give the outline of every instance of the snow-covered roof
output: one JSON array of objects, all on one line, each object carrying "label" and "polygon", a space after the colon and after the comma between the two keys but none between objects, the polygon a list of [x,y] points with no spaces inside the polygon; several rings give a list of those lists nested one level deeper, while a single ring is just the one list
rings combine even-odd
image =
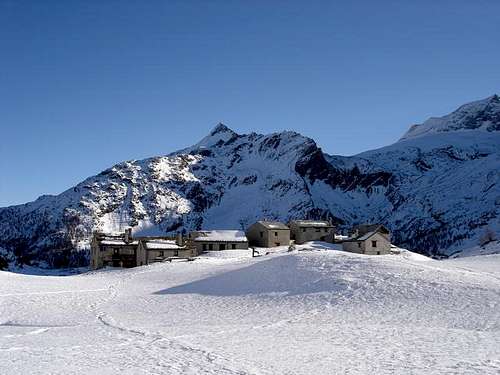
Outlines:
[{"label": "snow-covered roof", "polygon": [[155,239],[157,240],[153,240],[145,241],[145,245],[147,249],[156,250],[176,250],[183,249],[184,247],[177,245],[175,241],[173,240],[167,240]]},{"label": "snow-covered roof", "polygon": [[378,232],[376,231],[373,231],[369,232],[365,234],[358,238],[357,239],[358,241],[362,241],[366,240],[372,236],[376,233]]},{"label": "snow-covered roof", "polygon": [[280,222],[274,221],[259,221],[257,222],[269,229],[290,229],[286,225]]},{"label": "snow-covered roof", "polygon": [[129,242],[128,243],[121,239],[105,239],[99,242],[101,243],[99,244],[106,245],[122,246],[129,245],[138,245],[138,241],[136,240]]},{"label": "snow-covered roof", "polygon": [[387,234],[380,230],[381,229],[381,225],[374,230],[363,234],[361,236],[348,238],[349,239],[345,240],[346,242],[357,241],[364,241],[368,239],[373,236],[373,235],[378,233],[387,238]]},{"label": "snow-covered roof", "polygon": [[212,230],[210,231],[202,231],[198,232],[198,236],[193,241],[208,242],[249,242],[243,231],[235,230]]},{"label": "snow-covered roof", "polygon": [[304,220],[293,220],[292,222],[299,226],[314,227],[334,227],[328,221],[324,221]]},{"label": "snow-covered roof", "polygon": [[337,240],[345,240],[349,239],[349,236],[336,234],[335,233],[334,238]]}]

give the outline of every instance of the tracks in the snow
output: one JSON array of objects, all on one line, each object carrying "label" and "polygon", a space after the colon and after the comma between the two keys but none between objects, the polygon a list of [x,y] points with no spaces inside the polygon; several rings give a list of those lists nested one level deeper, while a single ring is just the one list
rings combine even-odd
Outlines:
[{"label": "tracks in the snow", "polygon": [[97,318],[100,323],[109,329],[116,331],[118,335],[122,335],[129,339],[132,335],[134,345],[140,346],[145,353],[161,353],[165,360],[169,362],[169,367],[174,371],[182,369],[188,369],[197,373],[237,375],[245,375],[258,374],[263,373],[236,368],[236,364],[218,354],[202,349],[192,347],[157,333],[146,332],[135,328],[130,328],[119,325],[112,317],[102,312]]},{"label": "tracks in the snow", "polygon": [[[109,290],[108,298],[100,303],[93,303],[89,305],[90,313],[95,316],[98,323],[109,333],[133,351],[137,351],[142,356],[142,360],[151,362],[152,366],[160,373],[177,374],[192,373],[201,374],[246,375],[269,374],[267,372],[245,369],[239,364],[220,355],[204,349],[193,347],[167,336],[157,333],[145,331],[138,328],[133,328],[120,324],[108,313],[103,308],[103,303],[111,303],[118,299],[120,289],[125,286],[125,282],[130,282],[130,278],[126,279],[120,279],[116,284],[111,284],[103,290]],[[131,278],[147,271],[132,273]]]}]

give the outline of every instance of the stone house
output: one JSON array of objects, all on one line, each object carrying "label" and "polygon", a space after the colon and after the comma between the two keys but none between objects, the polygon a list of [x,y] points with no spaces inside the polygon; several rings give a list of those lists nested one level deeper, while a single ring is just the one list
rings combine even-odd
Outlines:
[{"label": "stone house", "polygon": [[311,220],[292,220],[289,224],[291,235],[291,239],[295,241],[296,244],[303,244],[310,241],[323,241],[334,242],[334,227],[329,221]]},{"label": "stone house", "polygon": [[190,237],[193,243],[193,246],[197,254],[207,251],[233,250],[240,249],[248,249],[248,240],[243,231],[235,230],[211,230],[207,231],[198,231],[190,233]]},{"label": "stone house", "polygon": [[127,230],[123,233],[119,234],[107,234],[99,232],[94,232],[91,242],[91,268],[96,269],[108,266],[129,268],[137,266],[137,256],[138,240],[133,239],[131,235],[131,230]]},{"label": "stone house", "polygon": [[99,232],[94,232],[91,242],[91,268],[96,269],[108,266],[128,268],[144,265],[177,257],[188,258],[192,256],[192,250],[187,246],[183,246],[181,238],[161,237],[132,237],[131,229],[127,229],[124,233],[114,234],[107,234]]},{"label": "stone house", "polygon": [[266,248],[280,246],[290,246],[290,228],[281,222],[269,221],[258,221],[249,227],[246,232],[250,245],[257,247],[262,247]]},{"label": "stone house", "polygon": [[343,250],[355,253],[371,255],[379,255],[390,254],[391,250],[390,233],[388,229],[382,225],[378,224],[365,224],[354,227],[351,235],[348,239],[343,241],[342,246]]},{"label": "stone house", "polygon": [[182,244],[182,241],[176,240],[170,240],[162,238],[145,238],[140,240],[139,239],[138,250],[138,265],[149,264],[179,258],[189,258],[193,256],[194,250]]}]

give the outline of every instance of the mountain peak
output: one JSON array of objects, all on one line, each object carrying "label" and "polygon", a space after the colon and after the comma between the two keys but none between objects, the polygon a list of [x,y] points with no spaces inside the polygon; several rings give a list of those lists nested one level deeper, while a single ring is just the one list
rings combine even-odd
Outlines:
[{"label": "mountain peak", "polygon": [[218,134],[224,133],[228,133],[233,135],[237,135],[237,133],[235,132],[224,124],[225,123],[219,122],[212,130],[209,134],[209,136],[214,136]]},{"label": "mountain peak", "polygon": [[489,132],[500,131],[500,100],[499,95],[495,94],[487,98],[465,104],[461,106],[450,114],[440,117],[431,117],[423,123],[411,126],[407,132],[399,141],[444,132],[469,131],[482,131]]},{"label": "mountain peak", "polygon": [[207,136],[206,136],[199,142],[191,148],[210,147],[217,144],[221,142],[226,142],[233,138],[240,136],[220,121],[210,132]]}]

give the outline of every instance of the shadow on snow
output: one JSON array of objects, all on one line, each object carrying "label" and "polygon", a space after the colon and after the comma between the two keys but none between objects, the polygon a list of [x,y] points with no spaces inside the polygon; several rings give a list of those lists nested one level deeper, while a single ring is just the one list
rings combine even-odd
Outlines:
[{"label": "shadow on snow", "polygon": [[219,274],[195,281],[155,292],[156,295],[196,294],[212,296],[279,295],[291,296],[314,293],[331,292],[338,293],[348,288],[347,282],[334,273],[321,272],[321,265],[305,261],[301,258],[296,256],[282,256],[259,262],[247,267]]}]

